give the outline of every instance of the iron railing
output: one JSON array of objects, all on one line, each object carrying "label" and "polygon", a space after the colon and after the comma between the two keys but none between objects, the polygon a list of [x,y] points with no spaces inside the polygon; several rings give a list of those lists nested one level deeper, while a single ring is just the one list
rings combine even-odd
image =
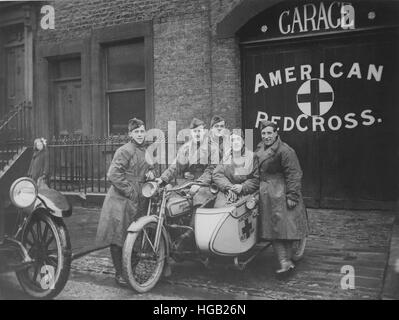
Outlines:
[{"label": "iron railing", "polygon": [[[59,191],[86,194],[106,193],[111,184],[107,178],[107,172],[112,160],[114,154],[117,149],[128,141],[127,136],[117,136],[115,137],[96,138],[94,137],[66,137],[59,139],[54,139],[48,142],[50,172],[49,177],[49,186]],[[158,163],[154,165],[157,174],[166,169],[169,163],[162,164]],[[177,143],[174,150],[180,147],[181,143]],[[167,145],[163,148],[167,153],[169,149]],[[153,143],[165,143],[160,141],[153,141]],[[167,160],[168,155],[164,155]]]},{"label": "iron railing", "polygon": [[32,107],[30,103],[24,102],[11,109],[8,113],[4,115],[0,121],[0,170],[2,170],[17,153],[26,145],[31,143],[32,130],[31,123],[31,111]]}]

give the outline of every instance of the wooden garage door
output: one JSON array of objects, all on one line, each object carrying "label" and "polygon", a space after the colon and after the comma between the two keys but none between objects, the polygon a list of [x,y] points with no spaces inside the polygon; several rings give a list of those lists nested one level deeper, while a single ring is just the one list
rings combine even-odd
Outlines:
[{"label": "wooden garage door", "polygon": [[[361,36],[318,38],[318,40],[306,40],[243,47],[242,53],[243,79],[243,119],[245,128],[254,128],[257,124],[257,120],[267,117],[277,122],[280,127],[280,137],[296,150],[304,171],[303,192],[309,203],[314,206],[350,208],[390,208],[398,198],[398,153],[399,132],[397,128],[399,99],[398,31],[373,33],[368,33]],[[256,140],[261,139],[256,132]]]}]

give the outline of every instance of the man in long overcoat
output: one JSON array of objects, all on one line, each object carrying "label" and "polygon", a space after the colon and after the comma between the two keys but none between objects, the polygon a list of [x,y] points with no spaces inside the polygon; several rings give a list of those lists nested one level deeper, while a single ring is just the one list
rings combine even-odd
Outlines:
[{"label": "man in long overcoat", "polygon": [[146,213],[146,199],[142,196],[141,191],[142,184],[148,179],[154,179],[153,166],[146,159],[146,151],[147,145],[145,141],[145,132],[144,122],[136,118],[129,120],[128,124],[129,136],[131,141],[120,147],[115,153],[107,174],[108,179],[112,184],[104,200],[97,232],[97,244],[110,245],[111,251],[111,255],[116,272],[116,282],[122,286],[128,285],[122,276],[122,248],[127,234],[127,230],[130,224],[135,220]]},{"label": "man in long overcoat", "polygon": [[280,139],[277,132],[277,124],[269,121],[262,121],[260,126],[262,139],[257,148],[256,153],[259,165],[260,187],[260,237],[267,240],[271,240],[281,266],[277,273],[282,273],[288,271],[294,267],[292,260],[293,241],[302,239],[308,235],[308,227],[306,209],[302,198],[301,187],[302,171],[296,154],[294,150]]}]

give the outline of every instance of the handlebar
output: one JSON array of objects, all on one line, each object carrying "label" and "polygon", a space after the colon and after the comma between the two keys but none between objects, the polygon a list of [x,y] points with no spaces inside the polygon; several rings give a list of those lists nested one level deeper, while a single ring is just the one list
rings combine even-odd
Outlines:
[{"label": "handlebar", "polygon": [[210,185],[205,183],[197,182],[189,182],[180,186],[168,189],[167,191],[179,191],[183,189],[185,189],[192,186],[193,185],[195,185],[209,187]]}]

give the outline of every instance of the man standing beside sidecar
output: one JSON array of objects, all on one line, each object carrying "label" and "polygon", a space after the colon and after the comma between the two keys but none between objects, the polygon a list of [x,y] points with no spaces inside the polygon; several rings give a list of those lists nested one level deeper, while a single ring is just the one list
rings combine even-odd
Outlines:
[{"label": "man standing beside sidecar", "polygon": [[281,140],[277,132],[278,128],[276,123],[264,120],[260,123],[260,128],[262,140],[258,145],[256,152],[258,164],[260,180],[260,203],[259,207],[260,213],[260,238],[271,241],[277,256],[280,263],[280,268],[276,273],[281,274],[294,268],[293,259],[293,246],[294,242],[304,239],[308,234],[308,227],[306,210],[301,193],[301,187],[302,171],[295,151],[289,146]]},{"label": "man standing beside sidecar", "polygon": [[142,197],[141,190],[142,184],[147,180],[151,180],[155,178],[153,171],[153,166],[146,159],[146,150],[148,146],[145,141],[145,134],[146,134],[144,122],[135,118],[128,121],[128,133],[130,141],[118,149],[115,153],[111,164],[108,171],[107,177],[112,184],[104,200],[97,232],[96,241],[102,245],[110,245],[112,260],[116,271],[115,278],[116,282],[121,286],[127,286],[127,282],[122,278],[122,248],[127,234],[127,230],[130,224],[142,214],[146,212],[146,198]]}]

